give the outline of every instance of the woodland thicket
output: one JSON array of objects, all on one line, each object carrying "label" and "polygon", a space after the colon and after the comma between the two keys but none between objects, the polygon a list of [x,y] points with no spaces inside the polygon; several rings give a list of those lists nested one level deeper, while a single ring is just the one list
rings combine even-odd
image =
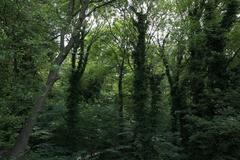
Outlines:
[{"label": "woodland thicket", "polygon": [[240,0],[0,0],[0,159],[7,160],[240,160],[240,155],[240,5]]}]

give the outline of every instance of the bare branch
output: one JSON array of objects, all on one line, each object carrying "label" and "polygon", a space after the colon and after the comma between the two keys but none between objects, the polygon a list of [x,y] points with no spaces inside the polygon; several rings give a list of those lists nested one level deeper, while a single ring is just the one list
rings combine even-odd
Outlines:
[{"label": "bare branch", "polygon": [[111,0],[106,2],[105,2],[95,7],[90,11],[89,12],[87,15],[88,17],[90,15],[95,11],[100,8],[110,4],[116,1],[117,0]]}]

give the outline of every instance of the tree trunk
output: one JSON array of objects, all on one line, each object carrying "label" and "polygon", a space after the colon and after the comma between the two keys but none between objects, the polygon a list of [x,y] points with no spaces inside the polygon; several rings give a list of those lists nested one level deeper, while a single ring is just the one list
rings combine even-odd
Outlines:
[{"label": "tree trunk", "polygon": [[119,131],[121,132],[123,131],[124,123],[123,125],[124,121],[124,115],[123,110],[124,112],[123,95],[123,85],[124,69],[124,63],[125,59],[123,58],[120,66],[119,67],[119,72],[118,87],[118,97],[119,113],[119,124],[120,128]]},{"label": "tree trunk", "polygon": [[148,116],[149,126],[149,143],[150,152],[148,156],[148,159],[155,160],[157,160],[159,155],[157,150],[154,147],[156,143],[157,142],[153,141],[154,137],[156,137],[158,132],[159,126],[158,128],[159,122],[159,118],[161,102],[160,103],[162,94],[160,86],[161,81],[163,77],[163,76],[152,73],[150,73],[149,82],[150,86],[149,84],[151,95],[151,106],[150,111]]},{"label": "tree trunk", "polygon": [[149,130],[147,126],[147,118],[146,113],[147,113],[148,91],[148,87],[147,83],[148,79],[146,73],[146,44],[145,39],[148,25],[147,22],[146,15],[142,13],[136,13],[138,20],[133,22],[136,28],[137,28],[138,34],[138,39],[133,53],[134,65],[134,69],[133,96],[133,100],[134,118],[135,122],[134,135],[134,149],[136,153],[134,158],[137,159],[148,160],[148,157],[150,152],[148,134],[149,134]]},{"label": "tree trunk", "polygon": [[44,104],[45,101],[54,83],[57,79],[57,77],[55,73],[51,73],[53,74],[49,76],[55,78],[51,80],[50,80],[46,87],[45,91],[43,93],[38,99],[30,115],[30,116],[25,123],[25,124],[20,133],[15,144],[15,145],[10,154],[10,156],[13,160],[14,158],[16,159],[23,154],[27,147],[30,136],[32,132],[33,127],[36,122],[37,117],[39,112]]},{"label": "tree trunk", "polygon": [[[36,102],[31,111],[29,117],[26,121],[17,138],[16,142],[14,146],[10,152],[10,154],[9,154],[11,159],[18,159],[24,152],[27,148],[29,139],[32,132],[34,126],[36,122],[39,112],[42,108],[47,97],[50,91],[54,84],[58,79],[58,69],[52,69],[49,73],[47,81],[46,86],[41,95],[37,98]],[[53,64],[55,64],[52,66],[58,66],[59,68],[67,56],[71,49],[73,45],[73,40],[71,39],[68,44],[64,49],[58,56],[55,60]]]},{"label": "tree trunk", "polygon": [[67,138],[68,146],[71,151],[76,151],[80,148],[77,147],[79,143],[78,139],[80,131],[79,133],[79,129],[78,125],[79,117],[79,103],[81,100],[80,83],[82,75],[80,75],[78,71],[75,71],[73,70],[70,76],[69,81],[69,88],[68,90],[69,94],[66,100],[67,114],[66,112],[67,117],[66,121],[67,127]]}]

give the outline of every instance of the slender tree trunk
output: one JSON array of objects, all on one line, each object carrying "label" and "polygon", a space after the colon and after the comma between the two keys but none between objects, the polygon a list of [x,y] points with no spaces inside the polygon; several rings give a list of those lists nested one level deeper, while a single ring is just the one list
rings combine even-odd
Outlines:
[{"label": "slender tree trunk", "polygon": [[123,125],[124,121],[124,112],[123,114],[124,110],[123,97],[123,85],[124,71],[124,67],[125,59],[123,58],[120,67],[119,65],[119,70],[118,85],[118,97],[119,113],[119,124],[120,128],[119,132],[122,132],[123,131],[124,123]]},{"label": "slender tree trunk", "polygon": [[[10,158],[13,159],[18,159],[24,152],[27,148],[29,139],[32,132],[33,126],[35,125],[39,112],[42,108],[50,91],[54,84],[58,79],[58,69],[54,68],[49,73],[47,81],[46,86],[43,90],[42,93],[37,99],[34,106],[33,107],[31,112],[30,113],[29,117],[26,121],[17,138],[16,142],[14,146],[10,152]],[[73,40],[70,40],[69,43],[64,49],[58,56],[55,60],[53,64],[56,66],[60,67],[63,62],[67,56],[73,45]]]},{"label": "slender tree trunk", "polygon": [[17,158],[22,155],[27,148],[28,143],[30,135],[31,135],[33,127],[34,126],[39,112],[44,104],[45,101],[54,83],[57,79],[57,77],[54,73],[50,76],[55,79],[50,80],[46,87],[45,91],[43,93],[38,99],[32,111],[30,116],[25,123],[25,124],[20,133],[15,144],[15,145],[10,154],[10,157],[14,159],[14,158],[18,159]]}]

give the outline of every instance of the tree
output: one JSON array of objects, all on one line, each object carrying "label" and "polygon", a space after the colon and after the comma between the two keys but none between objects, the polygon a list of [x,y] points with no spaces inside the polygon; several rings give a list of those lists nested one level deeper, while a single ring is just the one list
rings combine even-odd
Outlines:
[{"label": "tree", "polygon": [[173,0],[169,1],[161,0],[88,0],[14,1],[1,0],[0,5],[0,105],[0,159],[37,160],[43,159],[50,160],[95,159],[113,160],[117,159],[138,160],[206,160],[238,160],[240,147],[240,111],[239,107],[240,99],[240,69],[239,44],[240,40],[239,5],[238,0]]},{"label": "tree", "polygon": [[[81,100],[81,89],[80,87],[81,79],[85,71],[88,60],[88,59],[92,46],[97,39],[97,35],[93,35],[90,42],[89,42],[88,46],[85,46],[86,42],[86,40],[85,39],[88,33],[84,30],[82,30],[81,33],[81,37],[80,41],[77,41],[74,50],[72,54],[72,71],[69,80],[70,84],[69,89],[69,94],[66,101],[66,105],[68,110],[67,113],[67,117],[68,135],[71,135],[68,140],[71,149],[73,150],[77,150],[78,148],[77,146],[79,142],[78,139],[79,134],[78,125],[79,115],[78,117],[79,111],[78,106]],[[77,54],[78,48],[76,45],[80,45],[80,53]],[[77,64],[76,66],[76,60],[78,60]],[[78,59],[76,57],[78,54]]]},{"label": "tree", "polygon": [[86,17],[88,16],[94,11],[98,8],[111,2],[113,1],[110,1],[103,3],[98,6],[95,7],[87,13],[86,14],[88,7],[90,1],[82,1],[80,9],[76,11],[76,14],[74,11],[73,5],[75,1],[73,0],[69,0],[69,4],[67,16],[67,27],[71,22],[73,17],[71,16],[75,15],[79,15],[76,21],[73,25],[74,28],[72,33],[69,33],[72,35],[67,45],[65,47],[64,43],[65,39],[64,37],[65,33],[64,28],[62,32],[61,31],[60,50],[59,55],[57,56],[53,62],[52,68],[49,73],[47,80],[45,89],[42,92],[41,96],[37,99],[35,104],[32,110],[30,115],[22,129],[12,150],[10,154],[11,158],[16,158],[20,156],[24,151],[27,147],[28,141],[30,136],[32,132],[33,127],[36,121],[38,114],[42,107],[52,87],[59,77],[58,78],[58,73],[59,69],[63,62],[66,58],[70,51],[74,46],[75,42],[75,38],[79,37],[79,32]]},{"label": "tree", "polygon": [[146,136],[148,133],[146,119],[146,113],[148,97],[147,86],[146,64],[146,34],[148,26],[147,17],[147,15],[142,12],[137,12],[135,8],[132,8],[133,11],[137,18],[137,21],[133,20],[133,23],[137,30],[138,34],[137,41],[134,47],[133,55],[134,65],[134,80],[133,84],[134,86],[133,101],[134,107],[133,105],[134,111],[134,119],[136,122],[134,132],[136,152],[136,159],[147,159],[147,157],[149,153],[147,153],[147,149],[149,140]]}]

